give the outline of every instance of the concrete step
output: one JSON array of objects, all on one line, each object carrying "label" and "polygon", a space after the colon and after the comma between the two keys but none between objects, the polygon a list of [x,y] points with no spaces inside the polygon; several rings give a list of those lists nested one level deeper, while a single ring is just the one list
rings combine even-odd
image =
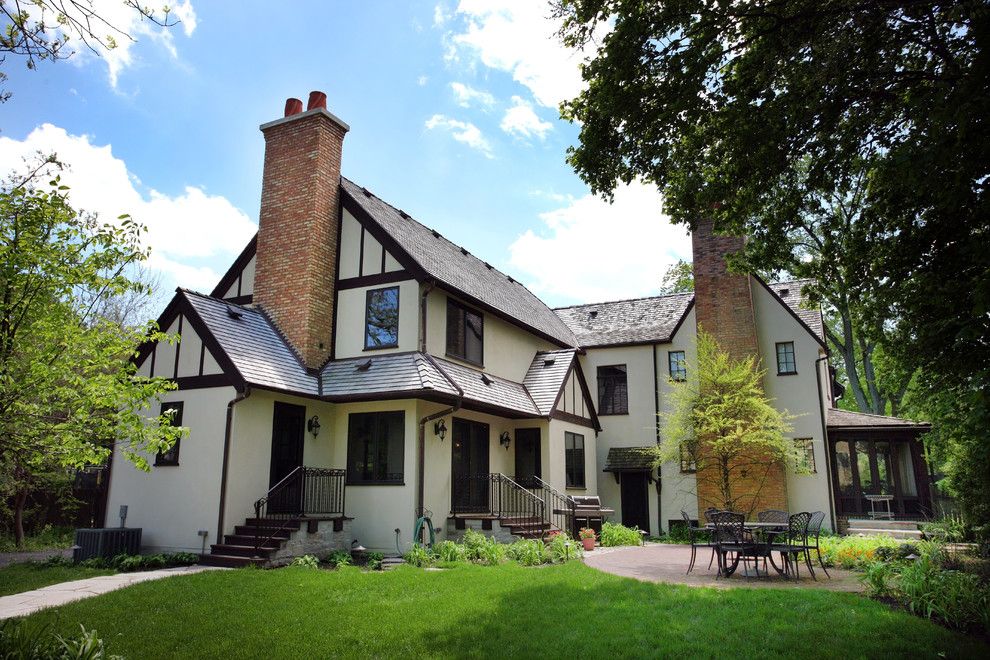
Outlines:
[{"label": "concrete step", "polygon": [[852,536],[861,534],[868,536],[884,535],[895,539],[918,540],[922,540],[922,531],[915,529],[879,528],[871,527],[859,527],[855,528],[851,527],[847,530],[847,535]]},{"label": "concrete step", "polygon": [[259,566],[263,566],[267,563],[267,559],[258,559],[247,557],[216,554],[202,555],[200,565],[238,568],[253,564]]},{"label": "concrete step", "polygon": [[263,527],[257,528],[252,525],[237,525],[235,528],[235,535],[242,536],[249,536],[253,538],[259,531],[263,538],[270,537],[276,538],[282,540],[289,540],[291,532],[296,530],[280,529],[273,527]]},{"label": "concrete step", "polygon": [[217,544],[211,545],[211,554],[217,555],[238,556],[253,558],[258,554],[262,558],[266,559],[278,548],[270,547],[262,547],[256,550],[253,544],[249,545]]},{"label": "concrete step", "polygon": [[918,521],[897,520],[875,519],[864,518],[866,519],[851,519],[847,521],[850,528],[867,528],[882,529],[886,528],[895,529],[918,530]]}]

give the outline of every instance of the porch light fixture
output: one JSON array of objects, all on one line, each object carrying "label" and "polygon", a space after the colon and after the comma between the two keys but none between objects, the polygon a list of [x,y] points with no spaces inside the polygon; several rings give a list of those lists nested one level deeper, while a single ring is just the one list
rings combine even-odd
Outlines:
[{"label": "porch light fixture", "polygon": [[499,441],[501,445],[508,451],[510,445],[511,439],[510,435],[507,431],[503,431],[499,437]]},{"label": "porch light fixture", "polygon": [[434,432],[436,436],[438,436],[441,441],[444,441],[447,429],[444,419],[441,419],[434,424]]},{"label": "porch light fixture", "polygon": [[318,436],[321,426],[318,416],[314,414],[307,422],[307,429],[312,435],[314,439]]}]

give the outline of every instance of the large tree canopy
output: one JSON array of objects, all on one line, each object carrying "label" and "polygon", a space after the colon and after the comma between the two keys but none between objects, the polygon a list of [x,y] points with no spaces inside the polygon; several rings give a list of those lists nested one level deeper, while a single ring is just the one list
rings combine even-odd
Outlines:
[{"label": "large tree canopy", "polygon": [[[703,216],[713,219],[717,230],[751,236],[739,266],[760,269],[786,264],[809,206],[822,195],[851,190],[857,177],[865,177],[862,206],[851,235],[840,246],[851,289],[867,286],[872,293],[861,309],[866,327],[884,327],[888,354],[920,373],[919,386],[933,398],[949,393],[961,403],[932,410],[966,411],[968,429],[990,427],[990,214],[986,197],[990,166],[990,83],[986,43],[990,35],[990,8],[985,0],[755,0],[751,2],[687,0],[559,0],[557,11],[564,19],[562,38],[571,45],[585,44],[603,22],[611,28],[583,72],[588,88],[561,108],[564,117],[581,123],[580,144],[569,152],[569,161],[595,192],[610,195],[617,182],[641,177],[658,185],[665,196],[664,210],[676,222],[691,224]],[[956,482],[958,495],[986,503],[990,497],[990,442],[973,443],[984,452],[957,463],[974,472]]]}]

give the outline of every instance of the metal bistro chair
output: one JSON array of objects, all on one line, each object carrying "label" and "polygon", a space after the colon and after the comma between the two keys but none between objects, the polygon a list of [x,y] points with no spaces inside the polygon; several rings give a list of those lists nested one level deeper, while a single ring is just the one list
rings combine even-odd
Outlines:
[{"label": "metal bistro chair", "polygon": [[[712,507],[707,507],[703,513],[706,523],[710,523],[714,524],[712,518],[713,514],[717,513],[719,509]],[[715,550],[714,543],[709,543],[712,547],[712,552],[707,570],[710,570],[711,566],[715,559],[716,554]],[[709,541],[713,539],[714,529],[705,531],[709,538]]]},{"label": "metal bistro chair", "polygon": [[771,552],[779,552],[784,566],[785,575],[790,575],[791,560],[794,561],[795,576],[799,578],[799,572],[800,556],[804,556],[811,575],[815,579],[814,572],[807,554],[807,544],[808,526],[811,519],[811,514],[807,512],[801,512],[789,516],[788,527],[784,541],[780,543],[774,543],[769,548]]},{"label": "metal bistro chair", "polygon": [[766,510],[758,513],[757,516],[759,522],[768,523],[779,523],[782,525],[788,525],[789,521],[789,512],[780,510]]},{"label": "metal bistro chair", "polygon": [[747,538],[745,530],[745,515],[740,513],[725,511],[720,511],[712,514],[712,521],[715,527],[714,541],[719,567],[717,577],[721,576],[728,577],[732,573],[728,570],[729,554],[735,553],[735,564],[751,556],[755,548],[755,544]]},{"label": "metal bistro chair", "polygon": [[[686,512],[682,510],[682,517],[687,528],[689,535],[691,546],[691,557],[687,573],[690,573],[693,569],[696,558],[697,548],[712,548],[713,558],[714,559],[715,548],[713,543],[709,541],[699,541],[698,537],[703,533],[693,526],[690,518]],[[709,562],[709,570],[712,562]]]},{"label": "metal bistro chair", "polygon": [[808,554],[812,549],[816,552],[819,565],[825,573],[830,579],[830,575],[824,565],[821,554],[819,543],[820,533],[825,514],[821,511],[812,512],[808,528],[808,536],[805,543]]}]

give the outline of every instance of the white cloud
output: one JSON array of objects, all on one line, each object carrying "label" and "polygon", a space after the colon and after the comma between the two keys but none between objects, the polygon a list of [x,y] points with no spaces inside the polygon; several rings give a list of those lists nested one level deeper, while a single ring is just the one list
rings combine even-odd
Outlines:
[{"label": "white cloud", "polygon": [[[170,7],[169,22],[179,21],[178,25],[163,27],[143,18],[137,11],[120,0],[92,0],[91,8],[82,3],[86,13],[92,12],[101,19],[89,18],[90,27],[99,40],[87,39],[89,46],[82,42],[75,31],[58,26],[51,11],[45,11],[31,3],[22,3],[21,8],[25,10],[35,19],[43,18],[45,23],[57,26],[47,31],[50,38],[68,37],[68,48],[74,51],[70,61],[80,65],[93,61],[97,53],[107,65],[110,85],[116,89],[120,73],[135,63],[134,46],[144,38],[157,43],[167,51],[174,60],[178,58],[174,37],[175,31],[180,31],[189,38],[197,27],[197,16],[190,0],[184,0]],[[82,11],[69,5],[68,15],[86,24],[86,17]],[[103,43],[107,36],[112,38],[116,46],[110,50]],[[152,6],[157,19],[163,19],[160,6]],[[90,45],[98,52],[93,54]]]},{"label": "white cloud", "polygon": [[450,85],[456,101],[461,107],[468,108],[475,104],[489,110],[495,103],[495,99],[493,95],[485,91],[475,89],[469,86],[459,82],[452,82]]},{"label": "white cloud", "polygon": [[424,86],[428,83],[429,79],[430,78],[426,75],[420,75],[417,79],[417,85],[422,87]]},{"label": "white cloud", "polygon": [[448,130],[454,139],[480,152],[488,158],[494,158],[491,146],[478,127],[471,123],[461,121],[439,114],[435,114],[426,121],[425,128],[429,130],[438,129]]},{"label": "white cloud", "polygon": [[153,250],[147,266],[161,271],[177,285],[209,292],[219,279],[219,274],[210,267],[197,262],[218,260],[223,263],[232,260],[256,231],[256,227],[244,213],[222,196],[210,195],[198,187],[186,186],[181,194],[170,196],[153,189],[145,189],[136,175],[128,171],[125,162],[113,155],[111,145],[100,146],[92,143],[90,137],[70,135],[63,129],[50,124],[43,124],[34,130],[22,141],[0,136],[0,173],[24,171],[23,160],[39,152],[56,154],[70,168],[62,173],[62,181],[70,187],[70,202],[75,209],[98,213],[102,220],[111,221],[126,212],[146,227],[145,242]]},{"label": "white cloud", "polygon": [[433,23],[435,27],[442,27],[449,19],[449,15],[445,11],[442,5],[438,3],[434,8]]},{"label": "white cloud", "polygon": [[610,205],[599,197],[588,194],[552,211],[540,214],[545,230],[541,236],[529,229],[510,245],[510,265],[527,275],[525,281],[534,292],[557,303],[594,302],[643,296],[656,293],[665,269],[679,258],[690,259],[690,240],[684,227],[674,226],[662,212],[662,200],[655,187],[636,183],[616,188],[614,203]]},{"label": "white cloud", "polygon": [[446,43],[458,52],[446,54],[447,61],[457,61],[461,52],[473,55],[487,67],[509,72],[515,80],[530,89],[537,102],[543,106],[556,108],[561,101],[572,98],[584,88],[578,65],[590,51],[568,50],[555,34],[560,29],[560,21],[550,17],[551,9],[549,3],[532,0],[462,0],[455,11],[466,19],[466,27],[460,32],[444,38]]},{"label": "white cloud", "polygon": [[506,112],[500,124],[500,128],[505,132],[514,135],[527,138],[536,137],[542,140],[553,127],[551,123],[541,120],[534,111],[530,103],[518,96],[512,96],[512,105]]}]

